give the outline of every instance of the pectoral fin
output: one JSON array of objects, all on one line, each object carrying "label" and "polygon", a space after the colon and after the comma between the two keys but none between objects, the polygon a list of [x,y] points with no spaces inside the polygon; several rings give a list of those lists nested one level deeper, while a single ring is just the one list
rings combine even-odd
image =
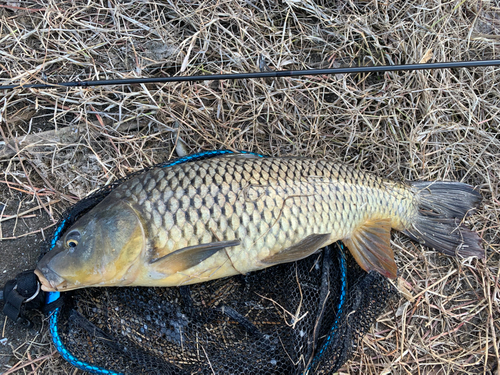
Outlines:
[{"label": "pectoral fin", "polygon": [[229,247],[238,246],[241,242],[238,240],[233,240],[231,241],[226,241],[203,244],[188,247],[180,249],[159,258],[151,260],[151,265],[159,272],[166,275],[169,275],[186,270],[197,265],[214,254],[222,249]]},{"label": "pectoral fin", "polygon": [[330,234],[313,234],[298,242],[298,243],[262,260],[262,263],[271,265],[292,262],[305,258],[314,253],[319,249],[332,242]]},{"label": "pectoral fin", "polygon": [[397,274],[397,267],[394,258],[394,253],[390,246],[390,240],[391,222],[388,218],[381,220],[371,220],[366,222],[356,230],[352,236],[347,239],[343,239],[344,243],[348,248],[358,264],[367,272],[374,270],[387,277],[392,278],[396,278]]}]

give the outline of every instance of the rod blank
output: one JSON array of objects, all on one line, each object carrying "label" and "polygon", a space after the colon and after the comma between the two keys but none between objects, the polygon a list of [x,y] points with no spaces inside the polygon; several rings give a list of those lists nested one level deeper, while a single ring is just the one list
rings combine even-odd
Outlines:
[{"label": "rod blank", "polygon": [[220,74],[188,76],[122,79],[106,80],[82,81],[64,82],[53,84],[42,84],[8,85],[0,86],[0,90],[8,90],[28,88],[42,89],[47,88],[70,87],[84,87],[154,83],[181,82],[186,82],[210,80],[229,80],[244,79],[267,78],[296,77],[300,76],[365,73],[375,72],[406,71],[459,68],[465,68],[491,66],[500,66],[500,59],[495,60],[486,60],[446,62],[419,64],[395,65],[335,68],[325,69],[274,71],[228,74]]}]

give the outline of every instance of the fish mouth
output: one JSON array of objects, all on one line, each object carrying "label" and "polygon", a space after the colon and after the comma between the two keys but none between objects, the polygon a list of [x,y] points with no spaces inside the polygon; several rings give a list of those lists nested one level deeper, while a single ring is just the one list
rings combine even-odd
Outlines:
[{"label": "fish mouth", "polygon": [[46,292],[54,292],[63,290],[67,290],[67,281],[47,266],[44,266],[41,271],[38,267],[34,272],[36,274],[41,284],[42,290]]}]

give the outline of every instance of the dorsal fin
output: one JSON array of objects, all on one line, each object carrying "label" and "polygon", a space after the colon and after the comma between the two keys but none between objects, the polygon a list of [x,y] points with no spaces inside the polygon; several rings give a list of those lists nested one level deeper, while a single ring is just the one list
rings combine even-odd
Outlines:
[{"label": "dorsal fin", "polygon": [[239,153],[226,154],[221,156],[221,157],[233,159],[244,159],[261,158],[265,156],[263,156],[258,154],[247,152],[241,153],[243,152],[237,152]]},{"label": "dorsal fin", "polygon": [[242,151],[220,150],[215,150],[213,151],[207,151],[194,154],[178,158],[171,161],[165,162],[156,166],[161,167],[168,167],[194,161],[204,160],[216,157],[226,156],[235,157],[266,157],[259,154],[246,151]]}]

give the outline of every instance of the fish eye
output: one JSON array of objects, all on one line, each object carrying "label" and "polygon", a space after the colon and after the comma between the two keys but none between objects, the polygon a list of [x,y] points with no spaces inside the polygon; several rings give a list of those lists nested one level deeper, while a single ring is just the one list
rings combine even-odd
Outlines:
[{"label": "fish eye", "polygon": [[66,241],[66,245],[73,248],[77,246],[78,245],[78,241],[74,239],[70,239]]},{"label": "fish eye", "polygon": [[74,231],[69,232],[66,237],[66,246],[70,248],[74,248],[78,245],[78,241],[80,238],[80,233],[76,230],[72,230]]}]

